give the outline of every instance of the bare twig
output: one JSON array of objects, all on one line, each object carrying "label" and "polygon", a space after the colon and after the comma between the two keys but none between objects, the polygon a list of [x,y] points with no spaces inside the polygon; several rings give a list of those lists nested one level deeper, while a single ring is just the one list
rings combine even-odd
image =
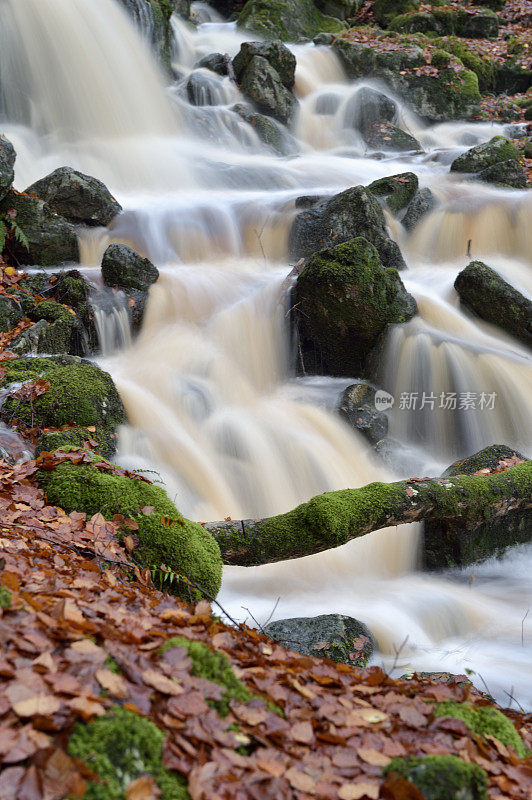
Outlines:
[{"label": "bare twig", "polygon": [[530,611],[528,608],[522,620],[521,625],[521,631],[522,647],[524,647],[524,623]]}]

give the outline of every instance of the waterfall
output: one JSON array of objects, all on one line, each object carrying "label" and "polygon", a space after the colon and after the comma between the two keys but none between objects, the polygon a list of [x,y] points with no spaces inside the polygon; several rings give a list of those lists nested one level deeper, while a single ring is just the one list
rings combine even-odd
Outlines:
[{"label": "waterfall", "polygon": [[[339,418],[334,409],[350,379],[297,378],[288,311],[288,233],[300,195],[328,195],[396,173],[413,170],[440,203],[411,234],[396,220],[387,220],[409,264],[402,278],[419,303],[419,315],[406,325],[393,327],[384,341],[379,382],[397,398],[390,416],[391,436],[398,440],[403,477],[412,469],[411,448],[424,470],[442,468],[455,458],[498,440],[532,455],[532,380],[530,351],[471,315],[460,304],[452,282],[468,261],[468,248],[529,296],[532,243],[531,195],[470,182],[448,170],[451,160],[469,146],[504,131],[504,125],[454,122],[428,126],[388,92],[397,107],[397,120],[421,143],[422,153],[370,155],[355,125],[361,89],[380,86],[369,79],[349,83],[331,49],[310,45],[291,45],[297,59],[296,88],[301,107],[289,133],[298,140],[292,156],[278,157],[231,108],[245,99],[229,79],[195,67],[201,56],[215,52],[234,56],[248,35],[197,5],[197,29],[173,17],[175,82],[169,87],[146,45],[149,18],[141,21],[142,37],[118,0],[2,0],[0,7],[0,74],[3,129],[18,150],[16,185],[20,190],[58,166],[69,165],[104,180],[125,209],[108,229],[97,229],[81,236],[81,258],[86,274],[95,278],[106,244],[122,241],[153,260],[162,275],[151,291],[141,333],[131,342],[123,297],[102,293],[94,299],[104,367],[114,376],[131,423],[120,432],[117,460],[126,467],[158,470],[170,496],[187,516],[199,519],[277,514],[318,493],[396,477],[376,460],[366,440]],[[394,649],[408,636],[400,668],[479,670],[499,700],[512,685],[522,704],[532,708],[529,636],[521,647],[521,619],[532,599],[529,578],[532,548],[521,548],[502,561],[439,577],[417,573],[419,528],[406,526],[372,534],[337,550],[288,563],[225,571],[221,600],[235,617],[244,617],[244,605],[263,623],[280,596],[276,617],[341,611],[369,623],[386,666],[392,666]],[[475,411],[399,407],[401,394],[496,394],[494,408]],[[209,88],[187,88],[193,76],[210,80]]]}]

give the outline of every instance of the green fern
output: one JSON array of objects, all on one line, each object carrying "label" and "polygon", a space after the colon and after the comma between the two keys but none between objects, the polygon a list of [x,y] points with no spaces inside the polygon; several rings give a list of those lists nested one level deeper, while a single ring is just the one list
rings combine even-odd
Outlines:
[{"label": "green fern", "polygon": [[13,220],[11,224],[11,230],[16,240],[29,252],[29,242],[26,236],[22,230],[14,220]]},{"label": "green fern", "polygon": [[6,241],[7,233],[7,229],[6,224],[2,221],[0,219],[0,253],[2,253],[4,249]]}]

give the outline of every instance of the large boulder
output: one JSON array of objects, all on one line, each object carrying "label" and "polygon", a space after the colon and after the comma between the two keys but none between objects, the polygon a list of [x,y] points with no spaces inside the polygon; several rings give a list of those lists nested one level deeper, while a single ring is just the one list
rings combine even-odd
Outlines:
[{"label": "large boulder", "polygon": [[6,139],[3,135],[0,135],[0,201],[4,198],[8,192],[14,179],[14,166],[16,158],[16,154],[13,146],[10,141]]},{"label": "large boulder", "polygon": [[489,9],[465,9],[439,8],[435,7],[430,11],[420,11],[416,13],[408,13],[395,17],[389,26],[390,30],[406,33],[430,33],[440,35],[456,35],[460,37],[486,39],[498,37],[499,21],[497,15]]},{"label": "large boulder", "polygon": [[496,271],[479,261],[473,261],[457,276],[454,286],[460,297],[462,303],[484,320],[498,327],[528,345],[532,347],[532,301],[524,296],[501,277]]},{"label": "large boulder", "polygon": [[28,247],[16,237],[12,237],[9,246],[11,254],[21,264],[29,265],[52,266],[67,262],[79,262],[78,242],[75,227],[61,216],[54,214],[49,205],[40,199],[16,193],[11,189],[0,204],[0,215],[14,214],[14,219],[26,238]]},{"label": "large boulder", "polygon": [[409,203],[402,220],[404,227],[409,231],[413,230],[426,214],[430,213],[436,206],[437,202],[435,196],[429,188],[425,187],[417,192]]},{"label": "large boulder", "polygon": [[367,127],[363,132],[363,138],[369,148],[380,151],[384,150],[394,152],[410,152],[421,151],[422,148],[418,140],[410,134],[395,126],[388,122],[383,123],[375,123]]},{"label": "large boulder", "polygon": [[338,614],[328,614],[315,617],[286,619],[269,623],[263,630],[264,634],[291,651],[307,656],[326,657],[336,662],[356,667],[365,667],[374,650],[374,640],[369,630],[364,624],[353,618]]},{"label": "large boulder", "polygon": [[[344,116],[344,125],[354,128],[363,133],[376,123],[391,123],[395,121],[398,111],[395,101],[378,91],[370,87],[363,87],[350,99],[346,105]],[[335,94],[331,96],[339,104],[341,98]],[[333,113],[337,110],[335,106],[327,113]],[[317,107],[317,113],[322,113]],[[320,98],[328,95],[323,95]]]},{"label": "large boulder", "polygon": [[284,124],[289,124],[298,106],[298,102],[292,93],[286,88],[279,74],[264,57],[257,55],[252,57],[240,77],[241,89],[244,95],[252,101],[260,111],[278,120]]},{"label": "large boulder", "polygon": [[[429,522],[425,522],[423,555],[425,568],[439,570],[458,566],[460,567],[500,555],[510,546],[529,542],[532,536],[532,516],[528,510],[507,508],[503,514],[486,514],[486,518],[479,524],[473,526],[466,516],[450,515],[448,519]],[[474,455],[453,464],[443,473],[444,476],[473,475],[479,471],[496,469],[501,461],[509,461],[508,466],[524,458],[513,449],[503,445],[491,445]],[[482,482],[485,478],[478,476],[470,479],[479,481],[479,491],[483,491]]]},{"label": "large boulder", "polygon": [[375,246],[384,266],[399,269],[404,268],[405,264],[398,245],[388,236],[384,215],[377,199],[368,189],[362,186],[356,186],[330,198],[319,202],[297,215],[292,225],[289,236],[290,256],[297,259],[308,257],[317,251],[345,242],[356,237],[363,237]]},{"label": "large boulder", "polygon": [[525,188],[527,181],[525,173],[519,162],[520,155],[516,146],[508,139],[502,136],[495,136],[488,142],[475,146],[458,157],[453,161],[450,168],[452,172],[472,174],[475,179],[485,182],[504,184],[516,188]]},{"label": "large boulder", "polygon": [[388,418],[385,413],[376,409],[375,402],[376,389],[368,383],[357,383],[347,387],[342,394],[338,408],[339,415],[344,419],[356,430],[366,437],[372,444],[376,444],[387,436],[388,430]]},{"label": "large boulder", "polygon": [[259,56],[265,59],[278,74],[284,86],[289,90],[293,89],[295,82],[296,59],[292,52],[285,46],[281,40],[275,40],[270,42],[246,42],[242,44],[239,52],[233,60],[233,67],[236,78],[240,82],[245,71],[254,57]]},{"label": "large boulder", "polygon": [[263,36],[267,39],[280,39],[285,42],[310,40],[321,32],[338,33],[344,29],[344,25],[340,20],[323,14],[311,0],[248,0],[238,18],[238,26],[247,30],[255,32]]},{"label": "large boulder", "polygon": [[99,180],[68,167],[62,167],[36,182],[26,189],[26,194],[33,194],[46,202],[51,210],[61,215],[70,222],[96,226],[107,226],[122,209],[120,205],[112,196],[105,185]]},{"label": "large boulder", "polygon": [[43,394],[34,399],[27,397],[20,398],[8,396],[2,405],[0,412],[0,419],[8,423],[15,416],[25,427],[38,428],[54,428],[72,424],[93,429],[105,436],[112,435],[116,427],[126,421],[124,407],[111,376],[92,363],[70,356],[59,358],[19,358],[5,363],[6,372],[1,386],[8,388],[9,384],[36,380],[42,378],[50,384],[50,388]]},{"label": "large boulder", "polygon": [[11,343],[10,350],[17,355],[60,354],[85,355],[88,351],[88,340],[83,323],[79,317],[61,304],[51,300],[43,300],[35,304],[29,314],[30,319],[36,323],[30,328],[23,331],[20,336]]},{"label": "large boulder", "polygon": [[367,188],[374,195],[382,200],[392,213],[396,214],[407,206],[411,201],[415,195],[418,189],[418,179],[415,173],[407,172],[379,179],[371,183]]},{"label": "large boulder", "polygon": [[142,257],[132,249],[122,244],[112,244],[105,251],[102,262],[102,275],[104,282],[107,286],[143,291],[147,291],[151,285],[157,281],[159,273],[156,267],[146,258]]},{"label": "large boulder", "polygon": [[294,291],[294,306],[302,353],[307,372],[337,375],[363,375],[367,357],[388,324],[407,322],[417,311],[415,300],[406,290],[396,270],[385,268],[375,247],[366,239],[357,238],[314,254],[309,260],[298,277]]},{"label": "large boulder", "polygon": [[460,60],[426,42],[422,43],[414,37],[395,35],[390,38],[382,37],[370,42],[365,39],[356,40],[357,33],[349,33],[349,39],[340,36],[335,39],[332,47],[340,58],[349,77],[355,80],[370,75],[381,80],[421,116],[431,121],[443,121],[470,117],[479,111],[480,97],[477,74],[465,68]]}]

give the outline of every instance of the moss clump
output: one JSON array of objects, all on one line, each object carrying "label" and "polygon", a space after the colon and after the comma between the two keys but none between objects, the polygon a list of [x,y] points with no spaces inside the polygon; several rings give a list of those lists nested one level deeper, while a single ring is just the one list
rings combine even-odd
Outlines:
[{"label": "moss clump", "polygon": [[400,174],[376,180],[368,186],[368,191],[378,197],[384,198],[387,205],[394,214],[406,207],[413,198],[418,189],[418,177],[413,173],[402,173]]},{"label": "moss clump", "polygon": [[0,585],[0,608],[5,609],[9,608],[11,604],[12,595],[5,587]]},{"label": "moss clump", "polygon": [[222,653],[212,651],[208,646],[201,642],[189,640],[183,637],[173,637],[165,642],[160,651],[161,656],[173,647],[184,647],[192,661],[192,674],[196,677],[200,677],[222,686],[225,690],[220,700],[207,702],[223,717],[228,715],[230,701],[234,699],[243,703],[250,701],[254,696],[236,676],[227,657]]},{"label": "moss clump", "polygon": [[161,800],[188,800],[189,796],[184,778],[166,769],[162,762],[162,747],[165,737],[164,733],[149,720],[123,708],[116,708],[86,725],[78,723],[74,729],[68,744],[69,755],[85,762],[92,772],[97,773],[101,783],[91,782],[84,796],[86,800],[125,800],[128,785],[145,773],[152,775],[161,792]]},{"label": "moss clump", "polygon": [[511,746],[520,758],[525,758],[530,754],[513,724],[501,711],[490,706],[476,706],[466,703],[460,703],[453,701],[446,701],[436,705],[434,712],[436,717],[451,717],[463,721],[477,736],[491,735],[507,746]]},{"label": "moss clump", "polygon": [[495,469],[501,460],[511,458],[516,456],[520,459],[525,460],[527,459],[515,450],[505,445],[498,445],[494,444],[487,447],[475,454],[465,459],[455,462],[446,469],[443,474],[444,477],[460,475],[470,475],[484,469]]},{"label": "moss clump", "polygon": [[309,40],[321,32],[338,33],[345,29],[344,24],[338,19],[322,14],[311,0],[248,0],[238,18],[237,26],[253,31],[262,35],[267,39],[280,39],[286,42],[292,41]]},{"label": "moss clump", "polygon": [[43,452],[53,452],[59,450],[68,450],[81,448],[89,440],[97,441],[97,445],[93,447],[93,450],[106,458],[113,456],[116,450],[114,434],[110,434],[99,428],[92,432],[85,428],[77,427],[55,432],[45,433],[40,436],[37,441],[35,451],[35,456],[39,455]]},{"label": "moss clump", "polygon": [[95,426],[107,434],[112,433],[116,426],[126,421],[123,405],[110,375],[94,365],[74,359],[46,358],[20,358],[6,363],[6,374],[3,382],[4,386],[11,382],[27,381],[42,377],[50,383],[50,389],[44,394],[32,401],[7,398],[2,407],[1,414],[2,419],[9,420],[15,417],[29,427],[57,427],[72,423],[85,427]]},{"label": "moss clump", "polygon": [[451,37],[446,37],[432,41],[433,43],[443,50],[453,55],[460,60],[465,67],[473,72],[477,75],[480,91],[485,92],[494,89],[497,71],[497,66],[495,61],[491,58],[487,52],[478,53],[472,50],[468,44],[459,38]]},{"label": "moss clump", "polygon": [[[38,483],[45,489],[49,503],[60,506],[68,512],[75,510],[91,515],[102,513],[105,518],[111,519],[116,513],[135,520],[139,526],[137,533],[140,543],[133,556],[145,567],[164,565],[171,570],[185,576],[212,596],[217,595],[221,582],[222,563],[218,546],[209,533],[200,525],[184,518],[168,498],[163,489],[140,479],[133,479],[101,471],[90,465],[75,465],[64,462],[51,472],[38,472]],[[154,508],[154,512],[145,514],[141,510],[145,506]],[[186,590],[181,586],[174,589],[183,594]]]},{"label": "moss clump", "polygon": [[488,796],[488,785],[486,772],[475,764],[467,764],[456,756],[438,756],[394,758],[384,770],[385,775],[397,773],[417,787],[426,800],[482,800]]},{"label": "moss clump", "polygon": [[420,5],[419,0],[375,0],[373,7],[373,13],[378,23],[383,27],[387,27],[396,16],[417,10]]},{"label": "moss clump", "polygon": [[454,160],[451,165],[451,171],[466,173],[477,173],[499,163],[509,161],[519,161],[519,151],[510,140],[502,136],[495,136],[488,142],[475,146]]}]

